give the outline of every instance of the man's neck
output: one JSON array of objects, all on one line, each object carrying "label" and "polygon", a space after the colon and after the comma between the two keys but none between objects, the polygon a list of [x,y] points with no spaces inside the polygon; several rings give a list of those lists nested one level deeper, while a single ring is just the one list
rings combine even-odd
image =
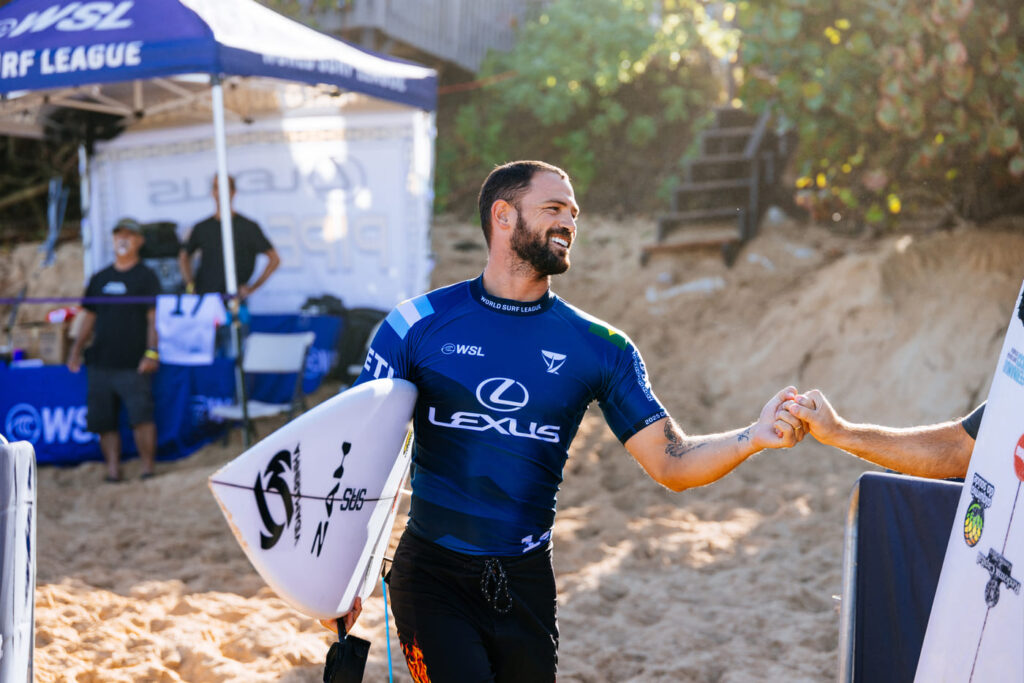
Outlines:
[{"label": "man's neck", "polygon": [[115,269],[122,272],[132,269],[139,261],[138,255],[128,257],[116,256],[113,264]]},{"label": "man's neck", "polygon": [[490,259],[483,273],[483,287],[486,292],[495,297],[515,301],[521,301],[525,302],[534,301],[543,297],[550,287],[550,276],[539,276],[533,269],[521,264],[522,268],[509,267],[509,264],[498,265]]}]

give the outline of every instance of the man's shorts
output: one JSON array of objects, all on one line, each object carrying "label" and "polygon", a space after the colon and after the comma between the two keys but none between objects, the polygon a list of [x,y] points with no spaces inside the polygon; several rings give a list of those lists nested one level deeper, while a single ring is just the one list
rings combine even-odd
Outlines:
[{"label": "man's shorts", "polygon": [[120,408],[124,406],[128,414],[130,424],[134,427],[144,423],[153,421],[154,410],[151,375],[138,373],[136,369],[89,367],[87,371],[87,430],[98,434],[118,430]]},{"label": "man's shorts", "polygon": [[550,545],[518,557],[491,558],[463,555],[422,539],[406,530],[397,548],[388,578],[390,599],[401,646],[415,683],[514,682],[547,683],[556,680],[558,635],[556,613],[556,592]]}]

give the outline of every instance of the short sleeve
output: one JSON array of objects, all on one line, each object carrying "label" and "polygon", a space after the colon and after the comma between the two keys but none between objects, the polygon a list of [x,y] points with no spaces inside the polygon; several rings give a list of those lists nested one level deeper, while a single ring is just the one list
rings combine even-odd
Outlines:
[{"label": "short sleeve", "polygon": [[390,315],[382,321],[369,346],[362,370],[353,386],[375,379],[392,378],[409,379],[409,364],[407,360],[407,345],[406,340],[409,330],[397,329],[389,320],[398,309],[394,309]]},{"label": "short sleeve", "polygon": [[260,227],[257,223],[250,221],[252,246],[253,251],[257,253],[264,253],[274,248],[273,246]]},{"label": "short sleeve", "polygon": [[615,354],[598,400],[606,421],[619,440],[624,443],[642,429],[667,416],[667,412],[653,392],[641,354],[632,343],[627,342],[624,349]]},{"label": "short sleeve", "polygon": [[194,226],[190,233],[184,245],[186,252],[190,255],[202,247],[200,239],[201,227],[202,223],[201,223]]},{"label": "short sleeve", "polygon": [[961,425],[971,438],[976,440],[985,411],[986,403],[980,405],[971,413],[961,421]]},{"label": "short sleeve", "polygon": [[[154,271],[147,267],[145,273],[145,277],[143,285],[144,289],[143,296],[151,296],[155,297],[161,293],[161,285],[159,279]],[[151,306],[151,307],[155,307],[155,299]]]},{"label": "short sleeve", "polygon": [[91,298],[98,297],[101,293],[101,286],[98,282],[95,275],[89,279],[84,296],[87,300],[82,303],[82,308],[91,312],[95,313],[97,309],[97,304],[88,300]]}]

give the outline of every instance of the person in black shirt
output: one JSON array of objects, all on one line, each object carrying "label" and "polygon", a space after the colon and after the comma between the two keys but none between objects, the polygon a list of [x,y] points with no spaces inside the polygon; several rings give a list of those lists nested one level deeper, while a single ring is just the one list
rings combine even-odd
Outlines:
[{"label": "person in black shirt", "polygon": [[[115,258],[114,264],[93,275],[87,286],[82,314],[83,324],[69,355],[67,367],[76,374],[82,366],[85,343],[93,336],[92,344],[85,351],[85,363],[88,368],[87,429],[100,435],[100,445],[106,464],[108,482],[120,481],[121,442],[118,424],[121,405],[126,408],[142,465],[141,476],[146,479],[154,474],[156,442],[151,376],[158,368],[157,335],[155,325],[155,296],[160,292],[159,280],[154,272],[140,262],[139,251],[144,241],[140,224],[131,219],[123,217],[113,229]],[[154,297],[152,302],[137,303],[95,302],[96,297]]]},{"label": "person in black shirt", "polygon": [[[179,264],[187,290],[198,294],[215,293],[225,294],[227,289],[224,267],[223,242],[221,232],[218,183],[215,175],[212,187],[212,193],[216,203],[216,214],[195,225],[179,254]],[[244,300],[265,283],[280,264],[280,257],[257,223],[232,210],[235,265],[239,298]],[[260,254],[267,255],[268,262],[258,278],[250,284],[255,268],[256,257]],[[192,270],[192,258],[196,251],[200,251],[200,260],[194,276]],[[229,176],[229,196],[232,203],[236,192],[234,179]]]}]

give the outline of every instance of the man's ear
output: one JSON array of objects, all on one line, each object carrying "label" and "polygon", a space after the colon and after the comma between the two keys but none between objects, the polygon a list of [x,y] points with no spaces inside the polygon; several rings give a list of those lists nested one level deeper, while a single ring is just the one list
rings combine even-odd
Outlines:
[{"label": "man's ear", "polygon": [[502,199],[498,199],[492,204],[491,211],[491,223],[493,228],[500,229],[510,229],[515,226],[517,219],[517,212],[515,207],[507,201]]}]

